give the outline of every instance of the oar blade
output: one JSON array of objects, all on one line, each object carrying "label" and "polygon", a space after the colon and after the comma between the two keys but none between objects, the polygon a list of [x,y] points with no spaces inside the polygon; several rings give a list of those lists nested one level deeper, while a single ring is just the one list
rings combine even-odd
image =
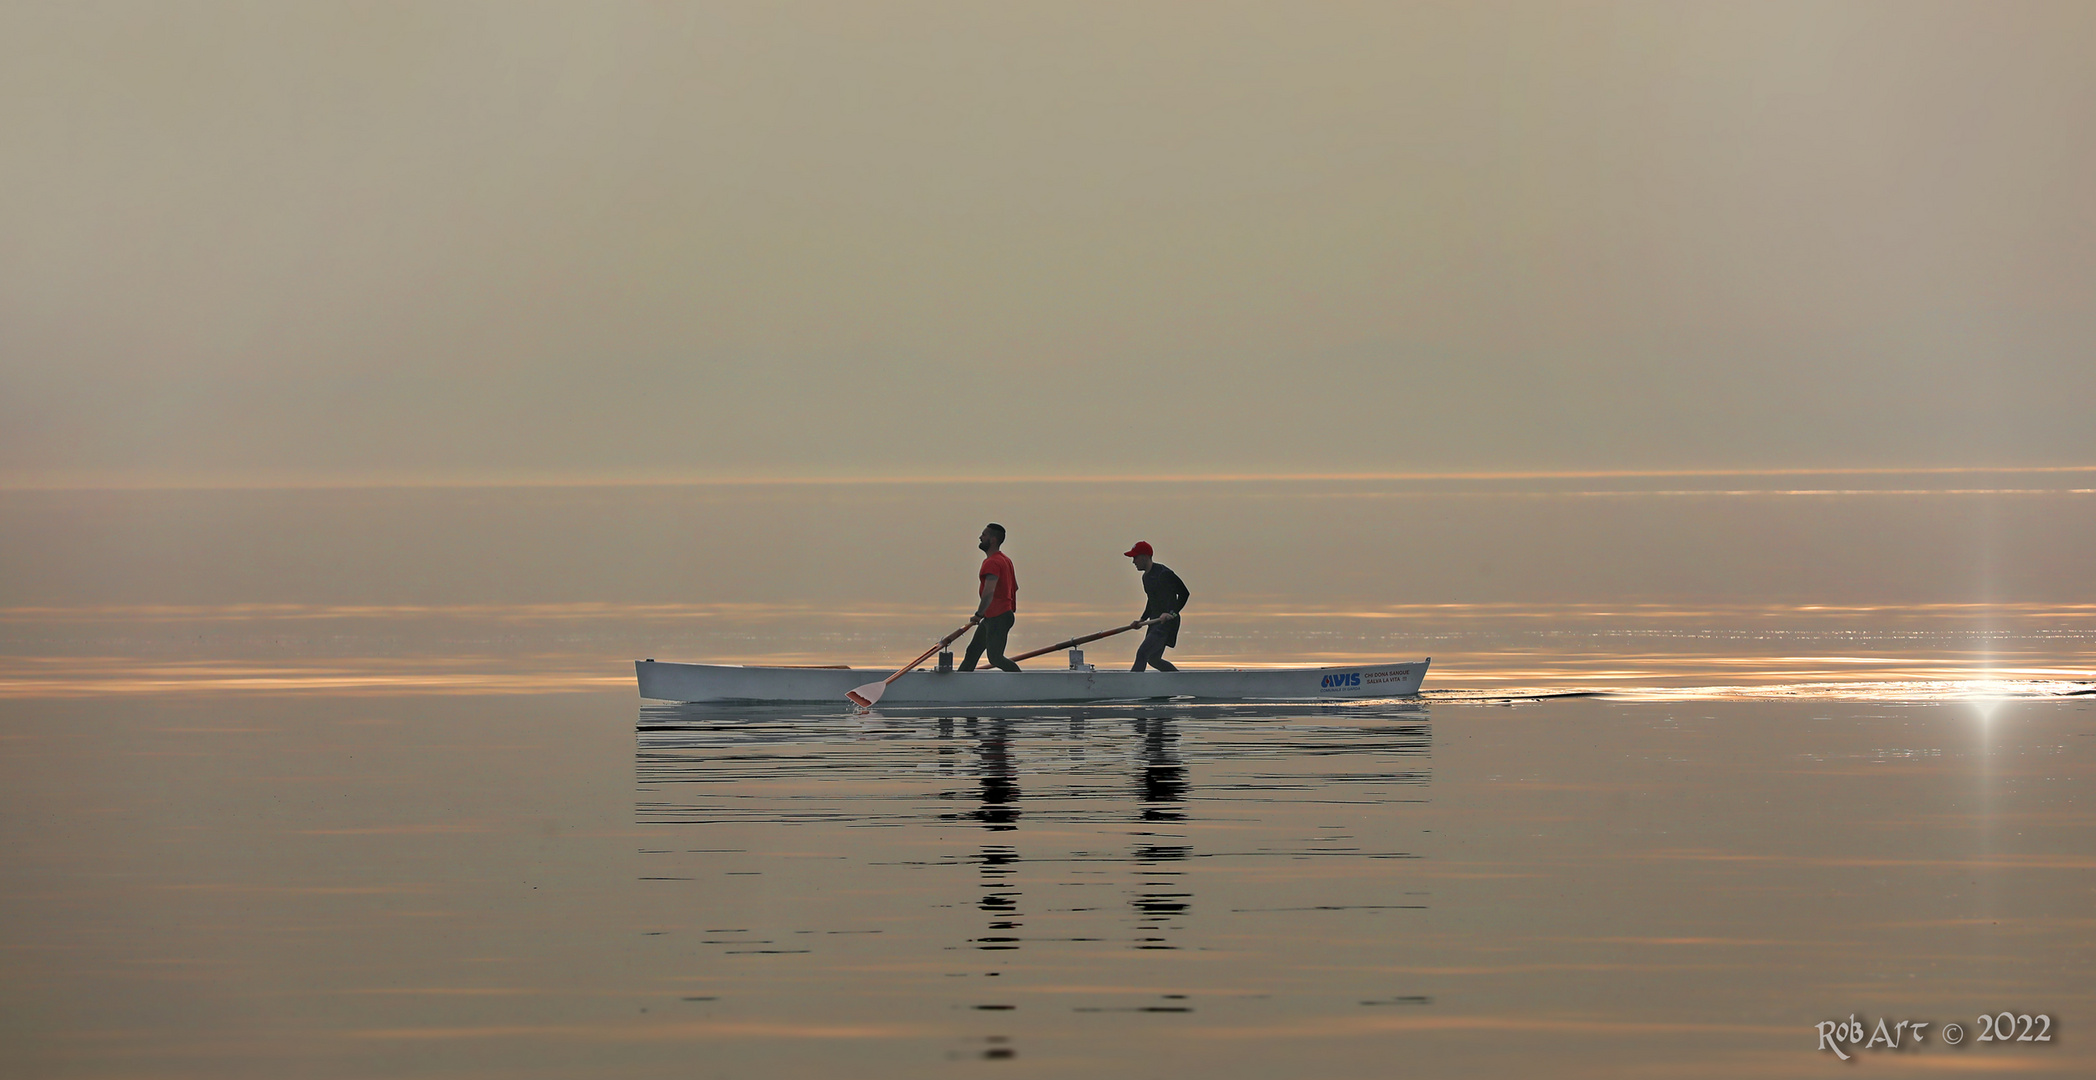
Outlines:
[{"label": "oar blade", "polygon": [[884,680],[863,685],[847,693],[847,699],[861,709],[869,709],[884,696],[887,685],[900,678],[930,657],[935,652],[948,645],[966,631],[970,625],[975,625],[971,623],[957,629],[940,640],[931,648]]}]

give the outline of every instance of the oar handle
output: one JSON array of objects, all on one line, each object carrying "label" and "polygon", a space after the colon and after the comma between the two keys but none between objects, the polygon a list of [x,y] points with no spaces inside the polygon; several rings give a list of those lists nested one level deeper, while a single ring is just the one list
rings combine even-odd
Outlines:
[{"label": "oar handle", "polygon": [[938,651],[950,644],[969,629],[971,624],[965,624],[940,640],[924,653],[907,664],[883,681],[883,685],[891,684]]},{"label": "oar handle", "polygon": [[1165,620],[1166,616],[1161,615],[1154,618],[1140,621],[1132,625],[1126,625],[1092,634],[1074,638],[1023,654],[1008,658],[1015,662],[1111,636],[1142,627],[1146,627]]}]

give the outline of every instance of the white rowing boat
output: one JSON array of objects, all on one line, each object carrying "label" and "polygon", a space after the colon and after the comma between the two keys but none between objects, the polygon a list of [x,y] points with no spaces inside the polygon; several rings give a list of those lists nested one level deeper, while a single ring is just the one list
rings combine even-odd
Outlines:
[{"label": "white rowing boat", "polygon": [[[916,669],[890,683],[881,704],[907,705],[1107,702],[1186,698],[1209,701],[1373,699],[1417,695],[1431,659],[1336,666],[1281,668],[1183,668],[1175,672],[1100,671],[1087,669],[965,672]],[[888,673],[879,669],[676,663],[641,660],[635,662],[641,698],[677,702],[844,702],[846,693]]]}]

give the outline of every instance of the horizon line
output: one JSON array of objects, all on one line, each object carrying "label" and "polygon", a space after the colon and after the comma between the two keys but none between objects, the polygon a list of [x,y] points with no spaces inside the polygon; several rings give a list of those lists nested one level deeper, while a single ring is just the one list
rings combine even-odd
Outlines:
[{"label": "horizon line", "polygon": [[1104,484],[1185,483],[1475,481],[1820,476],[1919,476],[2096,473],[2096,464],[2015,466],[1803,467],[1696,469],[1510,470],[1250,473],[1244,472],[1149,474],[1006,474],[851,476],[664,476],[576,475],[380,477],[217,477],[184,479],[0,480],[0,492],[277,490],[354,490],[409,489],[874,485],[1099,483]]}]

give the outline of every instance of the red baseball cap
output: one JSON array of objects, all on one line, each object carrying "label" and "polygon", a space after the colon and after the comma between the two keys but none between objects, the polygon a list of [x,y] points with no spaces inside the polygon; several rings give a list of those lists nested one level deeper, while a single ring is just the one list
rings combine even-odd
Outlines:
[{"label": "red baseball cap", "polygon": [[1124,557],[1149,556],[1154,554],[1152,546],[1148,542],[1137,541],[1130,550],[1124,553]]}]

